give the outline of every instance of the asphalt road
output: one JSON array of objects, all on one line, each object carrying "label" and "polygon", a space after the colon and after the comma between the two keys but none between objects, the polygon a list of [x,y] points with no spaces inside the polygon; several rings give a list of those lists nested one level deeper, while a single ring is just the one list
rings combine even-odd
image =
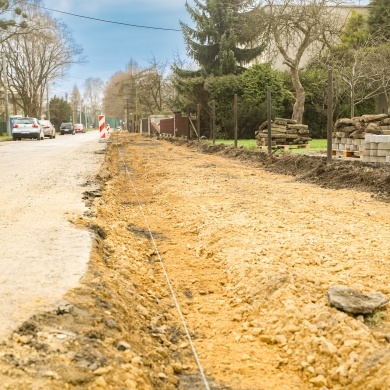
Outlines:
[{"label": "asphalt road", "polygon": [[0,143],[0,309],[0,339],[9,335],[11,331],[37,311],[49,307],[59,301],[65,292],[76,285],[85,271],[89,258],[91,243],[91,235],[86,231],[77,228],[68,221],[73,216],[80,215],[86,210],[82,197],[83,192],[90,188],[96,188],[95,184],[85,184],[95,178],[104,156],[105,143],[99,143],[99,134],[96,130],[82,134],[58,136],[54,139],[13,141]]}]

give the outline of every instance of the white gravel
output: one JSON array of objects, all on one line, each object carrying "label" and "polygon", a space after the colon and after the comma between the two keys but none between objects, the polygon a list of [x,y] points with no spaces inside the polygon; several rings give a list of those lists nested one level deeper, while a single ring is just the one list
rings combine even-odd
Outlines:
[{"label": "white gravel", "polygon": [[61,299],[64,293],[77,285],[80,278],[84,273],[89,259],[91,243],[91,235],[86,231],[77,228],[68,221],[70,217],[87,211],[81,196],[92,185],[84,186],[88,180],[94,179],[104,158],[104,153],[96,153],[105,150],[107,144],[99,142],[99,135],[96,130],[82,134],[58,136],[55,139],[47,139],[43,141],[27,140],[0,143],[0,317],[0,338],[6,337],[11,331],[36,312]]}]

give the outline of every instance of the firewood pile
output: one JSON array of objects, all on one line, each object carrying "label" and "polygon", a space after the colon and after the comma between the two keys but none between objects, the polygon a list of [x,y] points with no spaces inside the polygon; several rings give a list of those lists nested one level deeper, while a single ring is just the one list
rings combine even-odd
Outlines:
[{"label": "firewood pile", "polygon": [[360,117],[348,118],[342,118],[337,120],[334,126],[334,130],[332,134],[332,149],[338,151],[361,152],[362,155],[365,149],[364,144],[365,134],[384,135],[390,135],[390,117],[386,114],[379,114],[377,115],[364,115]]},{"label": "firewood pile", "polygon": [[[272,146],[283,145],[306,145],[312,139],[308,136],[309,132],[308,125],[298,124],[295,120],[289,119],[280,118],[276,118],[271,124],[271,142]],[[260,125],[258,132],[256,130],[256,142],[258,147],[263,147],[268,145],[268,139],[267,120]]]}]

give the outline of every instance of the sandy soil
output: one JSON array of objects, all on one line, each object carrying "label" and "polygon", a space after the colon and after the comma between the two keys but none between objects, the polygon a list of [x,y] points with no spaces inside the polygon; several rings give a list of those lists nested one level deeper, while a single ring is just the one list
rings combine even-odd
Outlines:
[{"label": "sandy soil", "polygon": [[[390,317],[386,307],[369,316],[352,316],[330,307],[325,293],[333,285],[345,285],[366,293],[379,291],[388,296],[390,213],[388,198],[389,169],[340,161],[328,168],[321,158],[283,156],[270,159],[263,154],[197,144],[175,143],[124,133],[114,136],[100,174],[101,187],[85,194],[91,210],[71,221],[77,226],[92,230],[96,237],[88,271],[79,287],[69,292],[62,303],[32,317],[0,344],[0,382],[5,389],[206,389],[167,282],[169,278],[210,388],[242,390],[277,389],[390,389]],[[348,186],[356,189],[334,189]],[[274,174],[271,170],[290,175]]]}]

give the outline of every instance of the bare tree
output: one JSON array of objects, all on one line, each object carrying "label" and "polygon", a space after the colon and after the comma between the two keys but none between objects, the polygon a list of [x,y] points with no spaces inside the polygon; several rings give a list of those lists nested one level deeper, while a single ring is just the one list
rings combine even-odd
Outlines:
[{"label": "bare tree", "polygon": [[103,111],[109,115],[117,118],[126,121],[126,106],[125,95],[122,91],[122,86],[127,80],[127,76],[126,72],[118,72],[113,75],[106,85],[104,92],[103,103]]},{"label": "bare tree", "polygon": [[7,78],[13,100],[22,108],[25,115],[40,117],[42,113],[42,107],[46,89],[49,82],[61,77],[71,64],[84,62],[81,56],[82,50],[74,41],[67,27],[62,23],[32,8],[28,10],[30,17],[34,16],[36,28],[28,34],[14,36],[2,43],[7,59]]},{"label": "bare tree", "polygon": [[105,87],[105,83],[99,78],[91,78],[86,79],[85,84],[85,90],[84,95],[85,103],[88,108],[88,110],[93,119],[93,123],[96,125],[98,120],[98,116],[102,111],[102,101]]},{"label": "bare tree", "polygon": [[389,44],[384,43],[374,46],[367,41],[365,45],[343,53],[336,61],[331,61],[331,66],[335,69],[335,73],[347,86],[350,98],[351,117],[355,117],[355,106],[365,101],[382,94],[386,96],[387,103],[389,102],[390,82],[390,72],[388,66],[390,59],[390,49]]},{"label": "bare tree", "polygon": [[390,88],[390,73],[388,65],[390,60],[390,42],[386,34],[383,34],[380,30],[370,34],[365,17],[357,12],[353,11],[350,16],[337,44],[333,45],[324,55],[313,62],[316,67],[323,68],[333,69],[335,76],[335,91],[341,96],[349,96],[350,110],[350,116],[355,117],[355,106],[380,95],[384,95],[388,107]]},{"label": "bare tree", "polygon": [[150,67],[144,70],[139,76],[139,99],[141,106],[145,108],[147,112],[155,112],[162,113],[170,109],[170,103],[173,99],[173,86],[167,74],[168,65],[168,61],[159,61],[153,56],[149,61]]},{"label": "bare tree", "polygon": [[280,1],[272,0],[264,0],[264,6],[261,10],[262,30],[268,31],[270,39],[282,57],[284,63],[289,69],[296,96],[295,103],[293,109],[293,118],[301,124],[303,118],[305,98],[305,91],[300,79],[299,72],[308,56],[313,56],[317,54],[326,46],[332,42],[339,36],[341,29],[345,22],[345,18],[339,17],[339,13],[336,8],[343,3],[337,1],[319,0],[284,0]]},{"label": "bare tree", "polygon": [[106,87],[103,100],[104,111],[118,118],[124,118],[125,122],[131,124],[133,121],[151,114],[161,113],[169,111],[170,103],[173,97],[173,87],[167,75],[168,62],[162,62],[153,57],[149,62],[150,66],[142,69],[138,67],[137,63],[131,59],[128,64],[126,71],[115,73],[109,81]]}]

